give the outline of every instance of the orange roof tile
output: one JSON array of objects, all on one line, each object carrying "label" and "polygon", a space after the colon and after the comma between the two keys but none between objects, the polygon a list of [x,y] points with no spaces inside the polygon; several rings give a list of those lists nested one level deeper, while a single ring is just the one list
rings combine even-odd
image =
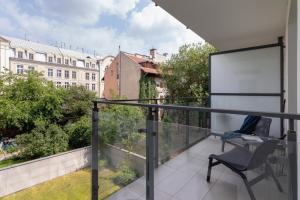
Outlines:
[{"label": "orange roof tile", "polygon": [[144,71],[146,73],[155,74],[159,74],[158,70],[153,68],[143,67],[141,67],[142,71]]}]

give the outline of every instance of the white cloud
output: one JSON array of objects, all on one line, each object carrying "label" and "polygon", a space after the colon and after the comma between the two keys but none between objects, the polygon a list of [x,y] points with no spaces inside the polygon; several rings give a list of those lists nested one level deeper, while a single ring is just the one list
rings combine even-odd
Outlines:
[{"label": "white cloud", "polygon": [[[111,54],[117,54],[119,44],[123,51],[142,53],[148,53],[148,50],[153,47],[157,48],[160,53],[164,52],[173,53],[177,51],[178,47],[186,43],[199,42],[203,40],[190,30],[188,30],[179,22],[160,8],[151,3],[139,11],[134,11],[138,0],[72,0],[74,10],[67,8],[71,0],[54,0],[50,1],[42,0],[34,0],[39,2],[38,7],[43,8],[42,11],[31,12],[21,7],[23,5],[12,1],[0,0],[0,34],[5,34],[15,36],[23,37],[25,33],[30,40],[53,44],[64,42],[68,48],[71,44],[73,49],[78,50],[87,49],[91,52],[95,51],[102,55]],[[122,30],[118,27],[111,27],[107,26],[97,27],[96,23],[99,19],[100,13],[107,13],[117,15],[124,19],[122,20],[127,26]],[[54,11],[51,15],[45,12]],[[49,11],[43,11],[48,6]],[[70,23],[73,19],[77,23]],[[37,9],[34,5],[32,8]],[[89,18],[88,22],[84,21]],[[80,7],[82,9],[74,9]],[[89,12],[81,11],[88,10]]]},{"label": "white cloud", "polygon": [[93,24],[97,22],[100,18],[102,14],[108,14],[115,15],[121,18],[125,18],[129,12],[133,10],[136,6],[139,0],[34,0],[40,8],[43,14],[52,17],[58,18],[71,23],[82,24]]},{"label": "white cloud", "polygon": [[130,18],[130,34],[134,34],[140,37],[145,37],[149,46],[149,43],[153,46],[162,51],[169,52],[177,52],[178,47],[186,43],[202,42],[204,40],[196,34],[190,30],[187,30],[185,26],[176,19],[167,13],[167,12],[151,3],[140,11],[133,12]]}]

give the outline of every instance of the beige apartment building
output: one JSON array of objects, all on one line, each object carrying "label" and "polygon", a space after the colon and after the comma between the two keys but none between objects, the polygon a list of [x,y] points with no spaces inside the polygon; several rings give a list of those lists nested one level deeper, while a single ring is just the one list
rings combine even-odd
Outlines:
[{"label": "beige apartment building", "polygon": [[104,62],[107,66],[107,60],[105,63],[100,57],[89,54],[39,43],[5,36],[0,36],[0,72],[10,71],[17,74],[22,74],[27,71],[34,70],[38,72],[42,72],[46,79],[52,81],[58,87],[68,88],[77,85],[84,85],[87,89],[96,93],[98,97],[101,97],[100,92],[100,70]]}]

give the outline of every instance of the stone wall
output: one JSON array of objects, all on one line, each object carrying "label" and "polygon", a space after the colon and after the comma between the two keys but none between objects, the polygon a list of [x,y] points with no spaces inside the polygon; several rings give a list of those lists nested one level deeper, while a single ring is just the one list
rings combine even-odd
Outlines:
[{"label": "stone wall", "polygon": [[81,169],[90,166],[91,162],[91,147],[86,147],[62,153],[47,157],[34,160],[11,166],[6,168],[0,169],[0,197],[8,195],[35,185],[58,177]]},{"label": "stone wall", "polygon": [[145,171],[146,158],[142,156],[128,151],[112,145],[106,144],[105,148],[104,149],[104,157],[108,160],[109,164],[110,165],[116,168],[122,164],[125,161],[129,160],[129,164],[131,167],[133,169],[138,172],[139,175],[142,176],[144,175]]}]

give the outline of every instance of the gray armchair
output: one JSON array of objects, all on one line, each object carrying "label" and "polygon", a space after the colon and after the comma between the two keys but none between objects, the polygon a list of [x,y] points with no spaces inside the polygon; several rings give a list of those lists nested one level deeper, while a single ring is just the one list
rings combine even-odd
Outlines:
[{"label": "gray armchair", "polygon": [[[253,133],[249,133],[263,138],[265,138],[269,137],[270,126],[273,119],[261,117],[257,124]],[[235,146],[240,146],[248,148],[251,143],[250,141],[246,141],[239,137],[235,138],[229,139],[222,139],[222,152],[224,152],[226,142],[227,143],[231,144]]]}]

